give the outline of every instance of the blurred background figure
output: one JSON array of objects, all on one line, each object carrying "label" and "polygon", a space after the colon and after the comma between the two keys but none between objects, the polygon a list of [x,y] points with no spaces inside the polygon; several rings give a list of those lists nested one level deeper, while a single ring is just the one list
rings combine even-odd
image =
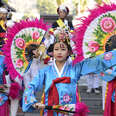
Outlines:
[{"label": "blurred background figure", "polygon": [[44,52],[44,47],[41,46],[43,45],[31,44],[30,45],[26,47],[26,53],[27,59],[29,62],[29,64],[26,69],[24,75],[24,86],[27,87],[30,81],[31,82],[33,78],[33,76],[34,78],[36,74],[37,75],[38,70],[45,66],[42,61],[44,56],[45,50]]},{"label": "blurred background figure", "polygon": [[99,79],[97,74],[91,73],[87,75],[85,75],[85,76],[87,80],[87,88],[88,88],[86,92],[89,93],[90,93],[94,90],[95,93],[98,94],[100,93],[99,89],[100,85],[100,79]]},{"label": "blurred background figure", "polygon": [[10,21],[9,25],[8,22],[11,20],[12,16],[12,12],[15,12],[15,9],[14,9],[7,4],[5,3],[1,0],[0,2],[0,53],[2,53],[2,49],[1,48],[2,48],[4,43],[5,43],[5,34],[7,30],[7,26],[8,27],[12,25]]}]

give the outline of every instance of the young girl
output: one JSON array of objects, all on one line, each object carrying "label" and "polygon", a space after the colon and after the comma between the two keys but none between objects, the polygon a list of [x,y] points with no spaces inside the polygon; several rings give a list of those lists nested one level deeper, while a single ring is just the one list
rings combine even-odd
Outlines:
[{"label": "young girl", "polygon": [[[70,46],[68,41],[67,43],[67,40],[58,40],[54,43],[53,50],[54,61],[52,65],[48,66],[43,69],[39,70],[37,75],[34,78],[27,88],[25,90],[23,97],[23,107],[22,107],[24,112],[31,111],[36,108],[45,108],[45,106],[46,105],[51,106],[61,104],[63,105],[68,104],[75,104],[78,102],[79,102],[76,96],[77,94],[77,83],[81,75],[84,75],[92,72],[97,73],[103,71],[116,64],[116,60],[115,59],[116,55],[116,51],[114,51],[107,53],[101,55],[94,58],[86,59],[83,61],[74,65],[72,65],[72,63],[67,62],[67,60],[69,56],[71,51],[71,47]],[[37,102],[35,95],[35,92],[40,91],[43,87],[44,84],[45,86],[45,90],[44,88],[45,95],[45,105],[44,105]],[[44,116],[46,115],[49,116],[57,116],[57,113],[52,111],[53,110],[44,110]],[[60,116],[63,114],[59,113],[58,116]],[[78,116],[80,116],[79,114],[78,112]]]}]

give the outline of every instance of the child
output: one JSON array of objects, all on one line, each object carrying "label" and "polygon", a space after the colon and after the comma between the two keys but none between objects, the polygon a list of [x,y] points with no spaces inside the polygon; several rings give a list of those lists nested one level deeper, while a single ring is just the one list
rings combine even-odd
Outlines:
[{"label": "child", "polygon": [[66,19],[68,14],[69,14],[69,10],[68,7],[62,5],[58,7],[57,12],[59,16],[59,19],[55,22],[52,24],[52,28],[54,29],[59,28],[64,28],[68,31],[74,30],[74,28],[72,24],[72,22],[71,22]]},{"label": "child", "polygon": [[[29,44],[31,45],[27,46],[26,51],[26,55],[29,62],[29,64],[25,71],[23,78],[24,76],[24,86],[27,87],[28,83],[32,81],[33,77],[37,75],[38,70],[42,68],[43,67],[42,64],[43,66],[42,61],[44,52],[43,54],[42,50],[40,52],[40,47],[43,45],[40,46],[36,44]],[[43,49],[45,48],[41,48]]]},{"label": "child", "polygon": [[[77,95],[76,90],[77,92],[77,83],[81,75],[84,75],[93,72],[97,73],[103,71],[116,64],[116,60],[115,59],[116,55],[116,51],[114,51],[107,53],[101,55],[94,58],[86,59],[85,60],[81,62],[76,64],[73,67],[72,63],[67,62],[67,60],[71,52],[71,48],[67,39],[63,40],[60,40],[60,41],[57,39],[53,47],[53,52],[54,60],[53,65],[47,66],[47,67],[43,69],[38,71],[38,73],[29,85],[25,90],[23,97],[23,107],[22,107],[24,112],[31,111],[36,108],[45,108],[46,105],[50,106],[61,104],[63,105],[67,104],[72,105],[70,104],[75,104],[79,101],[76,96]],[[44,84],[45,86],[44,92],[45,94],[45,104],[39,104],[35,97],[35,92],[40,91],[43,87]],[[46,115],[51,116],[57,116],[57,113],[52,111],[53,110],[44,110],[44,116]],[[84,111],[82,109],[80,113],[84,113]],[[60,116],[63,114],[59,113],[58,116]],[[80,116],[79,114],[78,112],[78,116]]]}]

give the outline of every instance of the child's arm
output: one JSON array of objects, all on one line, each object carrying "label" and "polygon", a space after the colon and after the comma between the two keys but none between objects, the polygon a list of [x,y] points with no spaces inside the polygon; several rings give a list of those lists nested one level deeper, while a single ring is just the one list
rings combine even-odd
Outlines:
[{"label": "child's arm", "polygon": [[112,50],[114,51],[107,52],[103,54],[96,57],[87,59],[83,61],[82,61],[80,65],[81,65],[81,74],[84,75],[90,73],[98,73],[103,72],[109,68],[115,65],[116,65],[116,50]]},{"label": "child's arm", "polygon": [[31,111],[34,109],[32,105],[36,103],[37,101],[35,96],[35,92],[36,92],[43,88],[44,80],[44,70],[40,70],[42,71],[39,71],[37,76],[33,79],[25,90],[23,96],[23,103],[22,108],[24,112]]}]

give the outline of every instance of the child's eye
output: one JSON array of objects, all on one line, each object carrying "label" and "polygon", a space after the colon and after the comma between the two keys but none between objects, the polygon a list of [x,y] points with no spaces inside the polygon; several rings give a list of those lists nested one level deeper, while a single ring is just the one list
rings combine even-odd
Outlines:
[{"label": "child's eye", "polygon": [[66,48],[62,49],[64,51],[67,49],[64,49]]},{"label": "child's eye", "polygon": [[57,50],[59,49],[55,49],[53,50]]}]

